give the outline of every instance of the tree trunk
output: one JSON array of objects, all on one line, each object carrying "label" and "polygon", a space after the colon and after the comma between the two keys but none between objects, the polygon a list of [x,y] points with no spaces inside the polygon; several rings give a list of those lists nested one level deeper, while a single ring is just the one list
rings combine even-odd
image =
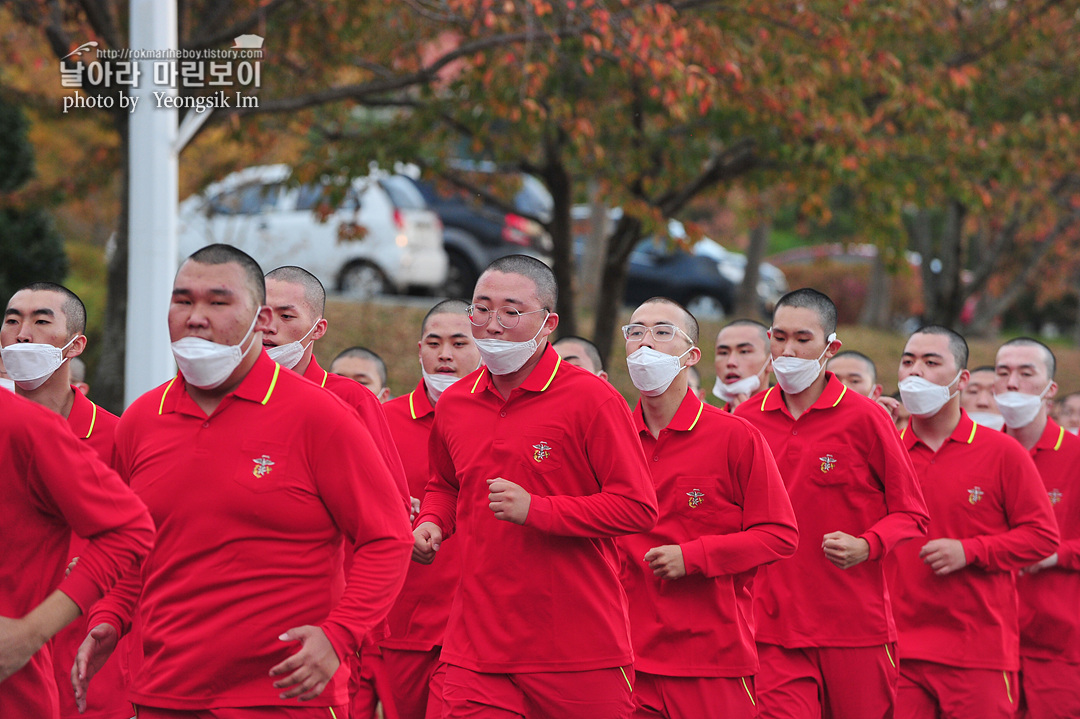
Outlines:
[{"label": "tree trunk", "polygon": [[558,335],[578,335],[577,325],[574,278],[573,237],[571,222],[572,198],[572,180],[559,155],[559,148],[555,141],[550,141],[547,150],[547,160],[543,170],[543,179],[553,199],[553,214],[550,224],[550,230],[553,242],[553,269],[559,289],[558,301],[555,310],[559,316]]},{"label": "tree trunk", "polygon": [[893,276],[888,272],[884,251],[879,246],[872,265],[866,300],[863,305],[859,318],[859,324],[880,329],[888,329],[890,325],[891,296]]},{"label": "tree trunk", "polygon": [[922,292],[924,307],[923,321],[927,324],[936,324],[954,328],[958,325],[966,294],[961,281],[963,238],[963,227],[966,210],[960,201],[950,200],[947,207],[940,231],[935,239],[934,224],[931,212],[925,209],[917,210],[908,225],[909,242],[913,250],[921,255]]},{"label": "tree trunk", "polygon": [[596,306],[596,321],[593,341],[597,347],[603,363],[607,365],[611,350],[617,315],[622,304],[627,278],[629,256],[641,237],[641,221],[624,214],[620,219],[608,241],[608,251],[605,257]]},{"label": "tree trunk", "polygon": [[92,386],[96,403],[117,415],[124,410],[126,319],[128,279],[129,195],[129,132],[128,113],[124,111],[113,114],[115,127],[119,136],[120,210],[117,226],[108,257],[107,293],[103,334],[103,344]]},{"label": "tree trunk", "polygon": [[770,237],[770,225],[763,219],[750,230],[745,274],[738,290],[735,311],[735,317],[760,317],[763,309],[757,290],[760,276],[760,265],[766,253]]},{"label": "tree trunk", "polygon": [[606,254],[607,240],[609,233],[607,210],[600,195],[598,182],[589,179],[588,188],[590,214],[587,238],[582,256],[582,262],[578,272],[580,295],[589,306],[596,307],[598,299],[602,261]]}]

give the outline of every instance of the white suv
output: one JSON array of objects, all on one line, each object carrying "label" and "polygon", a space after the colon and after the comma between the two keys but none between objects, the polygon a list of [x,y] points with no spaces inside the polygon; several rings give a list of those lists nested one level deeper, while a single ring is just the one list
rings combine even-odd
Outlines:
[{"label": "white suv", "polygon": [[331,184],[289,185],[290,169],[284,165],[250,167],[232,174],[180,203],[178,241],[182,259],[207,244],[226,243],[246,251],[267,271],[283,265],[298,265],[313,273],[328,288],[359,299],[412,289],[434,293],[445,283],[448,261],[443,245],[441,222],[410,183],[386,174],[358,178],[335,193]]}]

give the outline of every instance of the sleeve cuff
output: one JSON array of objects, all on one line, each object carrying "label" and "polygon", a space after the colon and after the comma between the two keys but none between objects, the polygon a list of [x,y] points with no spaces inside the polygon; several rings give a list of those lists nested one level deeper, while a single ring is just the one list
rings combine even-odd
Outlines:
[{"label": "sleeve cuff", "polygon": [[868,560],[877,561],[884,555],[884,547],[883,543],[876,533],[871,532],[864,535],[860,535],[858,538],[862,539],[868,543],[869,549]]},{"label": "sleeve cuff", "polygon": [[986,561],[982,554],[983,548],[983,544],[980,538],[975,537],[960,540],[962,548],[964,552],[966,563],[970,565],[986,566]]},{"label": "sleeve cuff", "polygon": [[340,662],[344,665],[349,655],[355,654],[360,647],[360,643],[355,638],[352,633],[336,623],[328,622],[318,625],[322,630],[331,644]]},{"label": "sleeve cuff", "polygon": [[1080,564],[1078,561],[1077,555],[1072,546],[1063,541],[1059,546],[1057,551],[1058,557],[1058,565],[1063,568],[1075,571],[1080,570]]},{"label": "sleeve cuff", "polygon": [[435,513],[421,513],[413,522],[411,529],[414,530],[421,524],[425,522],[435,523],[443,533],[445,539],[447,533],[440,517]]},{"label": "sleeve cuff", "polygon": [[531,495],[529,511],[526,517],[524,525],[546,533],[550,533],[553,522],[553,511],[551,499],[546,496]]},{"label": "sleeve cuff", "polygon": [[130,626],[117,614],[109,610],[94,610],[89,616],[86,627],[87,631],[100,624],[108,624],[114,627],[117,631],[118,637],[123,638],[130,630]]},{"label": "sleeve cuff", "polygon": [[707,559],[701,538],[679,545],[683,555],[684,567],[687,574],[700,574],[707,575]]},{"label": "sleeve cuff", "polygon": [[103,596],[102,589],[94,583],[92,579],[84,572],[73,572],[63,580],[58,588],[78,606],[82,615],[86,616],[94,603]]}]

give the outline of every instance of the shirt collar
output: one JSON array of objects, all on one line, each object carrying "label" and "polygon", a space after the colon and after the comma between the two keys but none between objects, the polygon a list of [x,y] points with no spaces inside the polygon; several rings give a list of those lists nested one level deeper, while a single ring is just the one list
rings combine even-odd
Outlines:
[{"label": "shirt collar", "polygon": [[[978,426],[961,407],[961,416],[957,425],[945,442],[957,442],[963,444],[972,444],[976,435]],[[912,424],[910,421],[901,433],[901,438],[906,448],[910,450],[916,443],[920,441],[915,432]]]},{"label": "shirt collar", "polygon": [[[254,365],[236,388],[225,397],[231,396],[265,405],[271,398],[277,385],[281,367],[262,350]],[[199,416],[206,416],[203,411],[188,394],[182,373],[178,372],[165,388],[159,407],[159,414],[178,412]]]},{"label": "shirt collar", "polygon": [[[562,363],[562,359],[548,341],[538,363],[518,389],[536,392],[543,392],[551,385]],[[492,387],[492,377],[490,372],[486,367],[482,367],[477,378],[473,382],[471,390],[474,394],[484,389]]]},{"label": "shirt collar", "polygon": [[328,376],[328,372],[319,365],[314,354],[312,354],[308,366],[303,375],[305,378],[321,387],[325,388]]},{"label": "shirt collar", "polygon": [[[826,384],[821,395],[807,411],[828,409],[836,407],[846,394],[847,389],[832,372],[826,371]],[[760,406],[762,411],[768,411],[777,410],[782,411],[790,416],[790,412],[783,400],[783,392],[777,383],[769,388],[765,393]]]},{"label": "shirt collar", "polygon": [[[704,403],[694,395],[688,387],[686,394],[672,419],[664,429],[688,432],[694,429],[704,410]],[[648,430],[645,424],[641,399],[634,408],[633,414],[635,426],[639,434]]]},{"label": "shirt collar", "polygon": [[81,439],[89,439],[92,435],[95,427],[98,414],[98,407],[91,401],[77,388],[72,385],[71,389],[74,394],[73,403],[68,418],[68,422],[74,434]]},{"label": "shirt collar", "polygon": [[1048,417],[1044,431],[1039,439],[1031,451],[1032,455],[1037,451],[1043,450],[1048,451],[1057,451],[1061,447],[1064,438],[1065,430],[1052,419]]},{"label": "shirt collar", "polygon": [[424,381],[425,380],[421,379],[415,389],[408,395],[408,399],[411,417],[415,420],[423,417],[434,412],[434,408],[430,402]]}]

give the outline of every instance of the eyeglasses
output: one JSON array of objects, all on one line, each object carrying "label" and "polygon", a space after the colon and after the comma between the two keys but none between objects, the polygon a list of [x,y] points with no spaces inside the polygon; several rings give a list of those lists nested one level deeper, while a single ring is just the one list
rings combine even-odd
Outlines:
[{"label": "eyeglasses", "polygon": [[686,337],[689,342],[694,343],[685,332],[676,326],[668,324],[660,324],[650,327],[640,324],[630,324],[622,327],[623,337],[628,341],[635,341],[639,342],[644,340],[646,333],[650,333],[655,341],[659,343],[665,343],[674,339],[677,333],[681,332]]},{"label": "eyeglasses", "polygon": [[477,327],[485,327],[490,321],[493,314],[499,325],[505,329],[511,329],[517,326],[522,316],[548,310],[544,308],[532,311],[522,312],[513,307],[505,306],[493,310],[481,304],[470,304],[467,309],[471,324]]}]

